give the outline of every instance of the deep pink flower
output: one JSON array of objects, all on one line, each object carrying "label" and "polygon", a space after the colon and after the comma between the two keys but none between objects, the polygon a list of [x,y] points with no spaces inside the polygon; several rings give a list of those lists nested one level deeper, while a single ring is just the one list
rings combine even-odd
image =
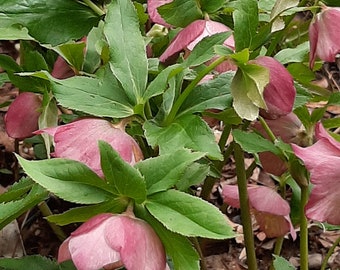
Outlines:
[{"label": "deep pink flower", "polygon": [[[296,233],[294,229],[289,216],[290,212],[290,208],[288,202],[283,199],[276,191],[268,187],[249,185],[247,189],[249,197],[249,203],[253,213],[261,230],[270,238],[282,236],[289,232],[290,232],[295,241]],[[238,188],[236,185],[223,185],[222,195],[224,202],[235,208],[240,208]]]},{"label": "deep pink flower", "polygon": [[[231,31],[227,26],[221,23],[215,21],[207,20],[196,20],[190,24],[178,33],[174,39],[173,39],[168,47],[160,57],[160,61],[164,62],[170,57],[181,51],[186,49],[192,51],[195,46],[205,37],[213,35],[219,33]],[[224,45],[228,47],[234,51],[235,46],[234,39],[232,35],[225,40]]]},{"label": "deep pink flower", "polygon": [[327,132],[324,128],[321,123],[318,123],[315,129],[316,143],[309,147],[303,148],[293,144],[292,147],[296,156],[302,160],[309,171],[311,176],[310,180],[313,185],[309,200],[305,208],[306,216],[310,219],[333,224],[340,225],[339,204],[340,206],[340,183],[339,179],[340,171],[340,143],[334,140]]},{"label": "deep pink flower", "polygon": [[100,164],[100,154],[98,145],[98,141],[102,140],[108,143],[119,153],[123,160],[132,165],[144,158],[139,146],[129,134],[125,133],[124,128],[118,125],[113,125],[108,121],[101,119],[97,119],[85,118],[68,124],[56,127],[43,129],[36,133],[40,134],[45,132],[54,137],[55,149],[53,156],[63,158],[70,158],[84,163],[88,166],[100,176],[103,176]]},{"label": "deep pink flower", "polygon": [[41,113],[40,110],[42,104],[42,100],[40,96],[34,93],[30,92],[25,92],[18,95],[10,106],[5,116],[5,121],[6,131],[9,137],[18,139],[22,139],[33,136],[33,132],[38,129],[38,120]]},{"label": "deep pink flower", "polygon": [[309,60],[311,69],[313,67],[317,56],[324,61],[331,62],[335,62],[335,57],[340,51],[340,30],[338,24],[340,20],[340,8],[336,7],[332,8],[324,7],[322,11],[316,15],[315,21],[310,24],[309,30],[310,52]]},{"label": "deep pink flower", "polygon": [[265,56],[261,56],[249,62],[268,68],[269,70],[270,81],[266,87],[265,87],[263,95],[267,106],[267,110],[266,111],[267,117],[275,118],[279,116],[285,115],[292,112],[296,94],[296,90],[294,86],[294,82],[292,77],[283,65],[275,59],[271,57]]},{"label": "deep pink flower", "polygon": [[72,259],[78,270],[97,270],[105,266],[111,269],[117,269],[112,267],[124,266],[129,270],[148,270],[162,270],[167,269],[165,250],[159,238],[150,225],[144,221],[133,216],[124,214],[117,215],[106,213],[95,216],[83,224],[66,239],[59,248],[58,262],[61,262]]},{"label": "deep pink flower", "polygon": [[65,79],[74,76],[75,74],[74,70],[70,67],[66,61],[60,56],[58,56],[56,61],[55,62],[51,74],[54,78],[61,79]]},{"label": "deep pink flower", "polygon": [[168,3],[172,2],[174,0],[148,0],[147,3],[148,14],[152,22],[162,25],[166,27],[171,27],[171,25],[165,22],[165,21],[160,15],[157,10],[157,8]]}]

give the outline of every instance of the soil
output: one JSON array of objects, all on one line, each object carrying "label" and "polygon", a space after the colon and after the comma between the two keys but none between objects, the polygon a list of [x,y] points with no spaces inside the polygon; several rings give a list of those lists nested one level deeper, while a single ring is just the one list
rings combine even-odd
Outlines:
[{"label": "soil", "polygon": [[[236,181],[233,160],[223,170],[223,176],[212,191],[210,201],[221,209],[226,215],[234,229],[240,236],[234,239],[223,241],[201,240],[202,251],[205,258],[206,268],[212,270],[240,270],[247,269],[245,251],[242,234],[242,226],[240,222],[239,210],[222,205],[218,190],[220,185],[226,182],[231,183]],[[19,218],[12,224],[18,231],[18,243],[13,248],[8,240],[0,251],[0,256],[16,256],[39,254],[52,258],[56,258],[61,242],[53,232],[48,223],[42,216],[38,207],[35,207]],[[13,152],[16,148],[26,158],[33,158],[34,154],[31,146],[22,142],[17,142],[7,136],[4,127],[4,118],[7,108],[3,106],[0,110],[0,188],[4,189],[19,179],[16,161]],[[327,231],[311,222],[309,230],[309,259],[310,269],[320,269],[321,263],[327,252],[340,235],[340,230]],[[268,239],[264,233],[254,224],[255,243],[259,269],[269,269],[272,259],[272,255],[275,239]],[[282,256],[288,260],[297,268],[299,267],[299,236],[294,242],[288,235],[283,241]],[[0,105],[15,98],[18,92],[11,84],[6,83],[0,89]],[[60,213],[68,209],[72,206],[57,198],[51,197],[47,202],[53,213]],[[0,52],[12,56],[15,60],[18,55],[13,42],[0,42]],[[273,181],[257,167],[252,177],[253,181],[272,185]],[[340,256],[338,246],[329,260],[329,269],[340,269]],[[67,235],[75,229],[76,224],[63,228]],[[249,165],[252,161],[252,157],[245,157],[245,163]],[[0,234],[3,238],[4,229]]]}]

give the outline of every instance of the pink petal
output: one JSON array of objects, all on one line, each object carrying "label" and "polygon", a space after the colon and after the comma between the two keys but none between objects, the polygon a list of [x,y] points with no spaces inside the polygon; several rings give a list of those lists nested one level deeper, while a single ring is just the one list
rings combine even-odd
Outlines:
[{"label": "pink petal", "polygon": [[184,49],[201,34],[204,30],[206,21],[204,20],[196,20],[190,24],[178,33],[174,39],[173,39],[168,47],[159,58],[161,62],[165,62],[168,58]]},{"label": "pink petal", "polygon": [[58,253],[58,263],[65,262],[63,261],[71,260],[72,258],[71,254],[69,250],[69,243],[70,237],[69,237],[60,245]]},{"label": "pink petal", "polygon": [[239,195],[238,189],[237,185],[224,185],[222,188],[222,193],[221,193],[223,200],[223,202],[235,208],[240,208]]},{"label": "pink petal", "polygon": [[253,62],[269,69],[270,80],[269,84],[265,87],[264,94],[264,99],[268,108],[267,113],[272,115],[279,116],[285,115],[292,112],[296,94],[296,90],[294,86],[293,78],[290,74],[280,62],[271,57],[261,56],[252,61]]},{"label": "pink petal", "polygon": [[107,142],[119,153],[123,160],[132,165],[142,159],[143,155],[138,145],[133,138],[120,129],[115,127],[106,120],[98,119],[89,119],[83,119],[58,127],[44,129],[40,132],[45,132],[50,134],[54,134],[55,148],[54,156],[64,158],[70,158],[85,163],[100,176],[103,176],[100,163],[100,154],[97,141],[102,140]]},{"label": "pink petal", "polygon": [[61,56],[58,56],[56,61],[54,64],[53,70],[52,70],[51,74],[54,78],[61,79],[65,79],[71,77],[75,75],[74,71],[72,69],[67,63]]},{"label": "pink petal", "polygon": [[277,175],[275,176],[280,176],[285,172],[287,171],[287,166],[285,162],[279,157],[271,152],[268,151],[264,152],[258,153],[261,164],[264,171],[270,174]]},{"label": "pink petal", "polygon": [[41,113],[39,110],[41,107],[42,103],[41,99],[38,95],[31,92],[26,92],[19,94],[10,106],[5,116],[5,120],[6,132],[10,137],[18,139],[22,139],[33,136],[33,132],[38,129],[38,120]]},{"label": "pink petal", "polygon": [[309,65],[311,69],[315,66],[314,65],[316,57],[316,51],[318,39],[318,25],[315,21],[311,23],[309,27],[309,40],[310,46],[309,61]]},{"label": "pink petal", "polygon": [[[323,126],[320,122],[316,124],[315,129],[315,136],[317,140],[325,139],[336,149],[333,151],[339,150],[339,154],[340,152],[340,142],[336,141],[326,130]],[[335,153],[337,153],[336,151]]]},{"label": "pink petal", "polygon": [[140,219],[132,218],[128,216],[121,215],[114,219],[110,219],[110,223],[106,227],[105,236],[109,245],[115,250],[119,251],[125,267],[130,270],[139,270],[156,269],[162,270],[166,269],[166,259],[164,247],[157,235],[153,230],[150,225]]},{"label": "pink petal", "polygon": [[171,27],[171,25],[165,22],[165,21],[160,15],[158,12],[157,8],[168,3],[172,2],[174,0],[148,0],[147,3],[148,14],[152,22],[162,25],[166,27]]}]

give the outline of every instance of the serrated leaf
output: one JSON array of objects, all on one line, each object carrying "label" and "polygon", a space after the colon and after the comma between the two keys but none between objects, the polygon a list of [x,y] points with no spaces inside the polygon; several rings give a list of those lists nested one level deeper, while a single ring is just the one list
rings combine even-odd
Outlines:
[{"label": "serrated leaf", "polygon": [[275,270],[295,270],[295,267],[291,264],[285,259],[284,258],[277,255],[273,254],[274,258],[273,265]]},{"label": "serrated leaf", "polygon": [[192,113],[201,112],[208,109],[216,109],[223,110],[232,106],[232,97],[230,91],[231,83],[233,78],[235,74],[234,72],[226,72],[211,80],[205,83],[198,85],[190,94],[186,99],[180,108],[178,115],[179,116]]},{"label": "serrated leaf", "polygon": [[203,11],[210,13],[216,12],[218,9],[222,8],[225,3],[225,0],[213,0],[215,1],[207,0],[200,0],[200,3]]},{"label": "serrated leaf", "polygon": [[145,204],[146,207],[154,217],[160,221],[167,229],[185,236],[193,237],[197,236],[215,239],[225,239],[234,237],[235,235],[222,213],[214,206],[203,200],[185,193],[174,190],[168,190],[168,191],[156,193],[149,197]]},{"label": "serrated leaf", "polygon": [[104,28],[104,33],[109,44],[110,56],[109,64],[112,71],[115,76],[121,84],[130,100],[136,105],[140,102],[146,87],[148,72],[148,66],[146,54],[145,43],[140,31],[138,17],[135,8],[130,0],[118,0],[116,1],[112,1],[108,7]]},{"label": "serrated leaf", "polygon": [[154,158],[150,158],[140,162],[136,164],[136,168],[138,168],[141,172],[145,178],[147,189],[147,194],[150,195],[157,192],[166,190],[173,186],[177,183],[187,167],[195,161],[199,159],[204,156],[204,153],[194,153],[186,149],[182,149],[177,151],[170,154],[165,154]]},{"label": "serrated leaf", "polygon": [[269,151],[275,154],[280,154],[280,152],[278,148],[270,141],[259,135],[253,132],[246,132],[241,130],[235,129],[232,132],[233,137],[236,142],[242,147],[242,149],[249,153],[257,153],[262,152]]},{"label": "serrated leaf", "polygon": [[208,158],[217,159],[222,159],[222,155],[211,130],[206,123],[199,117],[195,115],[187,114],[178,118],[168,126],[164,127],[159,126],[153,122],[149,121],[145,122],[144,126],[145,132],[145,136],[152,147],[159,146],[160,154],[170,153],[183,148],[188,148],[197,151],[207,153]]},{"label": "serrated leaf", "polygon": [[33,186],[35,183],[29,178],[24,178],[17,182],[16,182],[10,187],[8,189],[5,193],[0,194],[0,203],[3,202],[7,202],[17,200],[23,195],[27,193]]},{"label": "serrated leaf", "polygon": [[17,155],[20,164],[24,170],[34,181],[59,197],[65,200],[72,202],[87,204],[101,203],[109,199],[113,195],[109,191],[109,186],[95,173],[85,165],[77,161],[57,158],[48,160],[32,161],[28,161]]},{"label": "serrated leaf", "polygon": [[101,166],[106,179],[109,185],[113,187],[117,195],[124,196],[134,199],[138,203],[142,203],[146,198],[146,187],[143,176],[141,175],[139,171],[123,160],[117,152],[107,143],[103,141],[99,141],[99,145],[101,160]]},{"label": "serrated leaf", "polygon": [[277,1],[276,1],[270,16],[273,21],[272,24],[272,32],[278,31],[284,28],[285,24],[282,18],[278,17],[282,12],[290,8],[297,6],[299,3],[299,1],[297,0],[279,0]]},{"label": "serrated leaf", "polygon": [[96,116],[105,117],[122,118],[130,116],[134,114],[133,109],[133,105],[131,105],[126,94],[108,68],[107,67],[99,73],[97,78],[94,78],[79,76],[72,77],[64,80],[57,80],[53,79],[52,84],[52,90],[59,103],[65,107],[81,111]]},{"label": "serrated leaf", "polygon": [[56,51],[72,66],[78,71],[82,70],[84,61],[84,50],[86,46],[85,42],[80,42],[76,43],[72,43],[62,44],[55,48]]},{"label": "serrated leaf", "polygon": [[283,64],[291,63],[296,62],[303,62],[303,61],[305,58],[310,49],[309,48],[309,41],[307,41],[305,42],[300,44],[294,48],[290,48],[284,49],[278,52],[274,57],[277,60]]},{"label": "serrated leaf", "polygon": [[[15,25],[19,25],[27,28],[30,35],[41,43],[56,45],[66,42],[72,39],[79,39],[86,35],[92,27],[96,25],[100,20],[100,16],[96,14],[88,7],[77,1],[51,0],[39,1],[41,0],[14,0],[10,1],[2,0],[0,2],[1,9],[0,22],[1,27],[12,27]],[[21,31],[15,31],[18,35],[16,39],[20,39],[22,37],[28,38],[23,30]]]},{"label": "serrated leaf", "polygon": [[38,184],[34,184],[32,188],[28,195],[26,196],[22,199],[5,203],[1,203],[0,206],[0,230],[5,226],[10,223],[10,222],[24,213],[47,198],[48,192],[40,186]]},{"label": "serrated leaf", "polygon": [[202,12],[200,9],[198,1],[194,0],[175,0],[170,3],[161,6],[157,9],[162,18],[168,23],[174,26],[182,27],[182,28],[194,21],[202,18]]},{"label": "serrated leaf", "polygon": [[181,191],[186,192],[193,185],[197,185],[203,183],[204,180],[207,176],[209,174],[210,168],[209,164],[205,163],[194,162],[185,169],[184,173],[181,178],[176,184],[176,188]]}]

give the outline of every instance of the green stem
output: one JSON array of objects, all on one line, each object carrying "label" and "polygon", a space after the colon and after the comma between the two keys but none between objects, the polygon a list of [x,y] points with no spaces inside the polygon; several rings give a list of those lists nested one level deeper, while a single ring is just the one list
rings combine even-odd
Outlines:
[{"label": "green stem", "polygon": [[308,186],[305,186],[301,185],[301,199],[300,220],[300,270],[308,270],[308,222],[304,211],[309,195],[309,193]]},{"label": "green stem", "polygon": [[105,14],[105,12],[96,5],[90,0],[83,0],[86,5],[88,6],[96,13],[100,16],[106,15]]},{"label": "green stem", "polygon": [[202,251],[201,246],[197,238],[195,237],[191,238],[190,238],[194,246],[200,257],[200,269],[203,270],[207,270],[207,266],[205,260],[204,261],[204,256]]},{"label": "green stem", "polygon": [[203,78],[206,75],[211,71],[217,66],[226,60],[227,56],[221,56],[211,64],[205,68],[205,69],[198,73],[197,77],[187,86],[183,92],[178,98],[175,103],[166,119],[164,121],[164,125],[167,126],[171,123],[172,123],[176,116],[179,110],[183,103],[196,86]]},{"label": "green stem", "polygon": [[246,249],[248,270],[257,270],[257,263],[255,251],[253,231],[251,218],[250,211],[248,194],[247,189],[247,181],[244,160],[244,153],[240,145],[234,142],[233,144],[234,148],[234,154],[236,166],[236,172],[238,184],[239,196],[241,213],[241,217],[243,228],[245,245]]},{"label": "green stem", "polygon": [[[66,235],[60,227],[53,223],[49,222],[48,223],[50,227],[58,238],[59,240],[64,241],[67,237]],[[47,217],[53,214],[50,209],[46,202],[44,201],[39,204],[38,203],[38,207],[40,211],[44,217]]]},{"label": "green stem", "polygon": [[335,249],[338,245],[340,242],[340,238],[339,236],[335,242],[334,242],[332,246],[328,251],[325,257],[321,266],[321,270],[325,270],[328,263],[328,261],[330,257],[333,253]]},{"label": "green stem", "polygon": [[229,137],[231,130],[231,125],[227,125],[223,128],[223,132],[222,133],[218,144],[221,151],[223,151],[226,145],[226,143]]},{"label": "green stem", "polygon": [[262,126],[272,142],[274,142],[276,139],[276,137],[272,131],[269,127],[265,120],[264,121],[263,117],[259,116],[259,118],[258,118]]}]

